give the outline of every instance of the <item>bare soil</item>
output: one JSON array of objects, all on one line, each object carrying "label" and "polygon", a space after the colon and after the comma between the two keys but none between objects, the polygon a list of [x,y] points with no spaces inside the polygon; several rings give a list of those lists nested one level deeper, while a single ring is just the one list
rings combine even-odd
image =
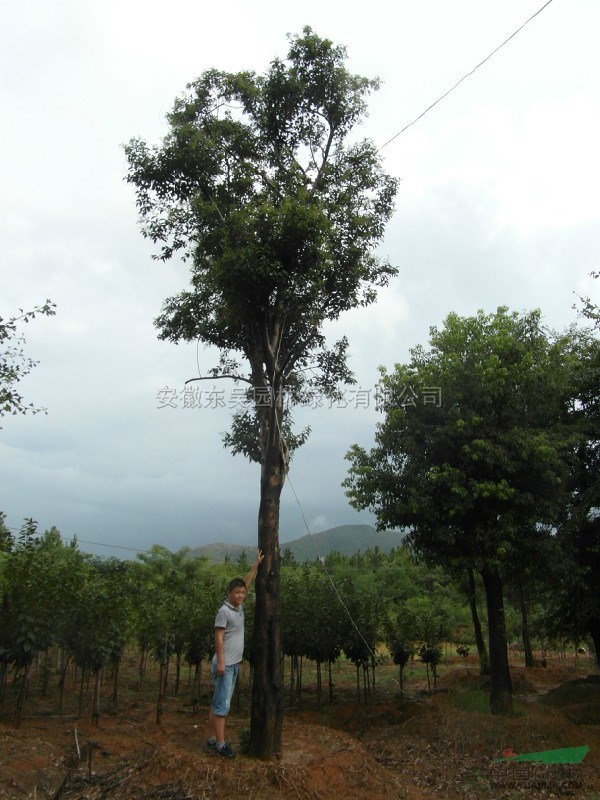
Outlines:
[{"label": "bare soil", "polygon": [[[509,718],[493,717],[485,709],[485,682],[471,665],[468,671],[458,663],[441,669],[437,693],[430,698],[425,684],[412,685],[410,702],[373,694],[369,703],[339,701],[320,710],[307,708],[288,712],[284,721],[282,758],[272,762],[257,761],[242,755],[228,761],[205,750],[205,709],[195,715],[190,707],[171,702],[158,726],[154,701],[128,703],[118,714],[102,717],[97,726],[86,720],[55,716],[43,701],[17,730],[7,712],[0,722],[0,800],[229,800],[234,796],[251,800],[369,800],[375,798],[417,800],[505,800],[553,798],[565,795],[560,786],[529,787],[504,789],[490,783],[490,766],[508,748],[521,753],[587,744],[590,749],[581,771],[583,785],[569,793],[583,800],[600,800],[600,681],[590,690],[584,679],[590,667],[557,664],[535,669],[511,668],[515,687],[515,715]],[[234,745],[241,745],[248,727],[247,716],[232,713],[228,722],[228,735]]]}]

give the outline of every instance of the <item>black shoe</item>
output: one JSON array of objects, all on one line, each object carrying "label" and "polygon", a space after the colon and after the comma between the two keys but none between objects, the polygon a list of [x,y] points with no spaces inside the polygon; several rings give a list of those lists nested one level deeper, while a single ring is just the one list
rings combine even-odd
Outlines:
[{"label": "black shoe", "polygon": [[216,740],[207,740],[206,743],[206,749],[210,751],[216,751]]},{"label": "black shoe", "polygon": [[217,754],[225,758],[235,758],[236,754],[226,743],[221,749],[216,749]]}]

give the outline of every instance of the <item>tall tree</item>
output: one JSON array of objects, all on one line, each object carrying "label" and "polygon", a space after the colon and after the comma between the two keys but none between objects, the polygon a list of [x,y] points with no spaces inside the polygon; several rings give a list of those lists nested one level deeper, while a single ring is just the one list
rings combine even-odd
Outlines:
[{"label": "tall tree", "polygon": [[357,508],[370,507],[376,513],[379,527],[409,526],[412,546],[433,562],[477,570],[482,577],[487,603],[491,683],[490,706],[494,713],[511,712],[512,690],[507,654],[503,586],[507,565],[536,550],[529,538],[544,540],[564,507],[568,459],[573,451],[572,432],[568,425],[570,357],[569,338],[555,337],[544,328],[538,311],[520,315],[501,308],[494,314],[463,318],[450,313],[442,330],[431,329],[430,349],[413,348],[409,365],[397,365],[394,374],[382,373],[384,420],[378,427],[375,447],[369,452],[355,445],[347,455],[352,464],[345,484],[350,501]]},{"label": "tall tree", "polygon": [[[594,646],[596,662],[600,667],[600,383],[600,308],[588,298],[582,298],[581,315],[593,325],[593,329],[581,329],[573,341],[579,358],[574,384],[575,404],[573,414],[581,433],[572,480],[568,514],[558,533],[557,540],[560,546],[559,558],[555,559],[552,579],[551,606],[549,617],[550,628],[576,639],[590,637]],[[592,273],[592,277],[598,278],[600,273]]]},{"label": "tall tree", "polygon": [[372,141],[348,142],[350,131],[366,113],[365,98],[379,83],[350,73],[345,66],[346,50],[306,28],[301,35],[292,36],[286,60],[274,59],[265,74],[206,71],[175,104],[168,120],[171,129],[159,147],[148,147],[143,140],[133,139],[125,148],[129,166],[127,180],[136,187],[143,234],[161,247],[157,257],[166,261],[177,253],[191,263],[191,289],[167,300],[156,322],[160,337],[171,341],[199,341],[220,349],[220,361],[210,373],[212,378],[230,377],[249,386],[250,407],[236,416],[224,443],[261,465],[258,544],[265,556],[257,577],[254,634],[254,669],[250,753],[267,759],[280,751],[283,698],[279,620],[279,502],[292,451],[306,439],[307,431],[293,435],[289,408],[316,395],[336,398],[341,384],[354,382],[346,362],[347,338],[328,346],[323,330],[324,322],[337,319],[343,311],[370,304],[396,270],[372,255],[391,213],[398,182],[384,172]]},{"label": "tall tree", "polygon": [[489,658],[487,649],[481,626],[477,604],[477,594],[475,576],[473,568],[469,566],[464,573],[464,585],[471,615],[475,642],[478,653],[480,665],[480,675],[489,675]]}]

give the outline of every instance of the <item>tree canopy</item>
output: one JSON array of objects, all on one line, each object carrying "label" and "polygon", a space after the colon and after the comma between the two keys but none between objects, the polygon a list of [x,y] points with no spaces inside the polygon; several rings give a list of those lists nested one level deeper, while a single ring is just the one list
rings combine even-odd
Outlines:
[{"label": "tree canopy", "polygon": [[564,511],[572,460],[577,439],[571,424],[571,380],[573,356],[569,336],[555,336],[544,328],[538,310],[521,315],[500,307],[496,313],[464,318],[450,313],[441,330],[431,329],[430,348],[414,347],[409,364],[398,365],[390,375],[383,369],[380,389],[385,417],[377,430],[375,447],[369,452],[356,445],[347,453],[352,466],[345,484],[352,506],[373,509],[380,527],[410,526],[412,547],[434,562],[477,569],[483,578],[488,604],[493,711],[510,710],[510,687],[504,627],[502,581],[512,564],[535,560],[536,546],[546,539]]},{"label": "tree canopy", "polygon": [[[375,299],[375,287],[385,285],[395,270],[372,253],[392,212],[397,181],[383,172],[375,147],[371,141],[346,142],[349,132],[366,113],[365,96],[378,87],[378,82],[350,74],[344,65],[346,50],[304,28],[303,35],[291,37],[287,60],[274,59],[265,75],[207,71],[178,99],[168,118],[170,129],[161,146],[153,147],[136,138],[125,147],[129,165],[127,180],[135,185],[144,235],[161,245],[156,257],[167,260],[177,253],[191,262],[192,288],[168,299],[156,322],[162,339],[199,341],[219,348],[222,358],[213,375],[229,375],[250,384],[256,391],[286,392],[290,401],[305,401],[311,393],[335,394],[338,382],[352,380],[345,361],[346,339],[328,346],[321,325],[353,307],[369,304]],[[260,460],[260,449],[250,447],[241,434],[229,442],[254,460]]]},{"label": "tree canopy", "polygon": [[[587,298],[582,298],[582,316],[594,325],[592,329],[586,328],[578,332],[577,345],[580,356],[574,382],[574,412],[582,435],[576,451],[575,467],[570,486],[568,511],[558,533],[560,556],[553,565],[552,602],[553,609],[549,617],[550,629],[576,637],[592,636],[596,656],[596,663],[600,664],[600,403],[600,340],[597,335],[600,324],[600,309]],[[597,278],[599,273],[592,273],[592,277]]]}]

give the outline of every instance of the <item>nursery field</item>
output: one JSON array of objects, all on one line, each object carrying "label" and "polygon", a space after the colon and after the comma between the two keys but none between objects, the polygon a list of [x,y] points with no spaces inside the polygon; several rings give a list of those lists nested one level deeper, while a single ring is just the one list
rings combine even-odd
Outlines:
[{"label": "nursery field", "polygon": [[[416,662],[407,671],[403,701],[398,695],[397,668],[388,663],[377,668],[375,686],[357,685],[352,665],[335,665],[331,700],[326,679],[318,704],[314,669],[304,667],[302,699],[286,711],[281,758],[274,762],[259,762],[242,755],[248,728],[248,669],[244,669],[228,727],[228,736],[239,753],[236,759],[225,761],[203,749],[209,688],[203,679],[198,703],[192,703],[187,674],[182,674],[177,697],[167,691],[158,725],[155,676],[149,670],[140,689],[135,658],[127,659],[123,688],[115,708],[108,676],[102,686],[101,717],[97,725],[91,723],[91,687],[79,686],[76,674],[65,688],[62,716],[57,713],[57,694],[51,680],[45,697],[33,674],[22,724],[16,729],[9,693],[0,709],[0,797],[4,800],[220,800],[234,796],[254,800],[322,800],[392,798],[415,800],[490,800],[573,796],[587,800],[600,800],[600,681],[588,659],[548,659],[546,668],[524,669],[517,654],[511,667],[515,691],[515,715],[509,718],[492,717],[487,711],[485,680],[479,677],[476,665],[451,656],[438,667],[437,693],[431,695],[423,667]],[[493,786],[492,762],[508,749],[516,753],[534,752],[587,744],[590,751],[578,771],[576,788],[550,781],[543,785]]]}]

